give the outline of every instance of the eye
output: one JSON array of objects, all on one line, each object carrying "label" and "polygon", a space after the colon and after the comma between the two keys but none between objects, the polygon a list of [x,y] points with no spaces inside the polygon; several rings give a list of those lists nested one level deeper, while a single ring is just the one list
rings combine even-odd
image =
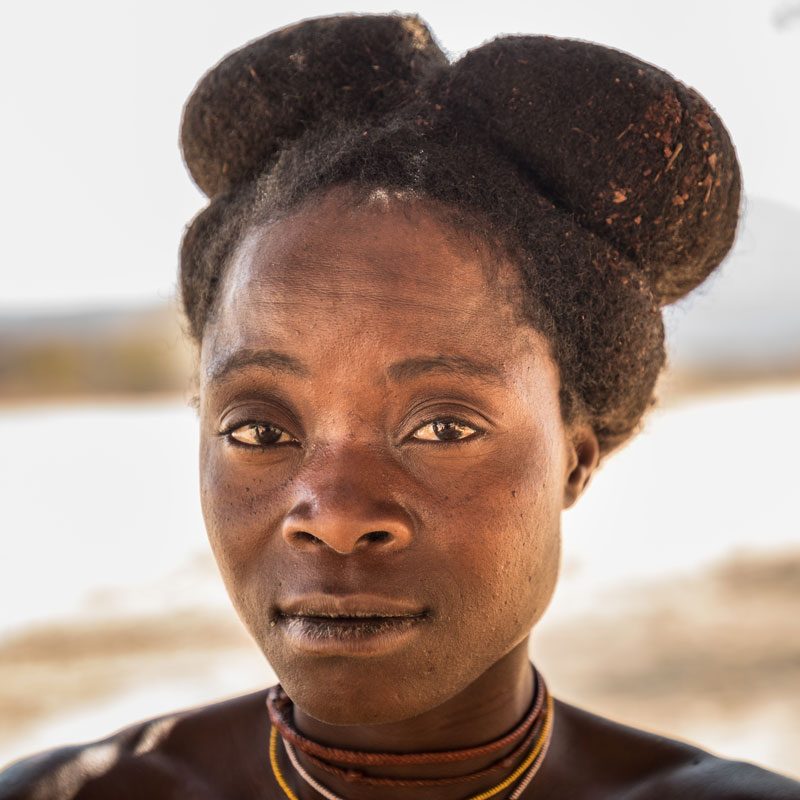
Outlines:
[{"label": "eye", "polygon": [[292,443],[298,441],[285,431],[272,423],[260,422],[247,422],[228,429],[222,433],[230,441],[239,445],[254,447],[267,447]]},{"label": "eye", "polygon": [[442,442],[456,442],[471,438],[480,433],[477,429],[458,419],[450,418],[440,418],[432,421],[422,426],[414,431],[411,438],[421,441]]}]

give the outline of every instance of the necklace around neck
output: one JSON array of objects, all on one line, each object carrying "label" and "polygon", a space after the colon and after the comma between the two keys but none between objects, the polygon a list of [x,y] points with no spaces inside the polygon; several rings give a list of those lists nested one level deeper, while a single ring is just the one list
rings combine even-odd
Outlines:
[{"label": "necklace around neck", "polygon": [[[532,708],[544,706],[539,732],[531,749],[517,767],[505,778],[488,790],[470,796],[467,800],[488,800],[520,781],[507,800],[518,800],[531,782],[542,765],[551,740],[553,717],[553,702],[541,677],[536,672],[537,684],[537,695]],[[278,761],[278,745],[281,740],[294,770],[303,781],[327,800],[346,800],[313,778],[300,763],[291,740],[283,736],[283,732],[273,723],[270,735],[269,751],[270,761],[275,778],[288,800],[298,800],[297,796],[289,786]],[[401,756],[417,759],[427,754],[380,754],[324,748],[319,745],[324,751],[362,756],[376,756],[383,759],[382,763],[394,763],[385,759]],[[473,753],[477,750],[482,754],[488,751],[484,748],[492,747],[492,742],[482,748],[470,748],[469,752]],[[316,744],[302,736],[303,744]],[[460,754],[467,751],[445,751],[451,754]],[[414,760],[409,763],[432,763],[427,761]],[[272,719],[274,706],[270,705],[270,715]],[[439,757],[443,753],[432,753]],[[398,781],[404,785],[409,781]],[[285,716],[280,721],[285,724]],[[392,779],[382,780],[391,783]],[[523,721],[530,717],[530,712]],[[515,730],[521,728],[522,722]],[[510,734],[500,740],[507,739]],[[270,697],[274,696],[271,689]]]}]

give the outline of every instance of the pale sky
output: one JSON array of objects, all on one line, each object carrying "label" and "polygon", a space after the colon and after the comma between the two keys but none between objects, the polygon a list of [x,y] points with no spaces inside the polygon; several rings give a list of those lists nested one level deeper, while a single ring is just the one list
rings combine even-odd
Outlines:
[{"label": "pale sky", "polygon": [[445,50],[456,55],[502,33],[541,33],[592,40],[620,48],[664,68],[697,89],[717,108],[732,134],[741,159],[747,194],[799,210],[800,174],[800,0],[680,0],[667,4],[612,0],[561,0],[557,3],[490,2],[478,5],[422,0],[414,6],[380,3],[348,5],[310,0],[280,5],[248,0],[173,2],[52,2],[15,4],[5,11],[0,41],[0,84],[3,110],[2,163],[3,276],[0,285],[0,313],[151,303],[174,294],[178,244],[184,225],[204,202],[183,169],[176,143],[182,103],[201,74],[229,51],[273,29],[305,17],[345,12],[415,11],[428,21]]}]

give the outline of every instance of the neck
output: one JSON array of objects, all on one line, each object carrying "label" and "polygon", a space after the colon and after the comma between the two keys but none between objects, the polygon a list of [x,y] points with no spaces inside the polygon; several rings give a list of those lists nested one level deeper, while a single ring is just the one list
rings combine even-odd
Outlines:
[{"label": "neck", "polygon": [[[401,753],[454,750],[475,747],[503,736],[523,718],[531,705],[534,689],[527,638],[465,689],[436,708],[414,718],[389,724],[344,726],[330,725],[312,718],[295,707],[295,726],[307,737],[323,744],[344,749]],[[380,775],[395,778],[435,778],[462,775],[478,771],[513,751],[513,745],[507,749],[453,764],[412,765],[380,768]],[[380,796],[385,799],[448,800],[476,794],[497,783],[504,777],[504,770],[480,780],[439,787],[381,787]],[[315,768],[299,754],[300,761],[311,775],[335,793],[348,800],[364,800],[375,796],[375,787],[345,781]],[[320,796],[300,781],[294,781],[302,800],[315,800]]]}]

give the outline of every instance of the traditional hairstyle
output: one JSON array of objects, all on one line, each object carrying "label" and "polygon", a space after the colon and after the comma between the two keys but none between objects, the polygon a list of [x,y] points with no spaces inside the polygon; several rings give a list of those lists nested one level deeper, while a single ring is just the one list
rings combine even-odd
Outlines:
[{"label": "traditional hairstyle", "polygon": [[510,258],[520,273],[522,315],[548,337],[560,371],[565,418],[580,412],[594,428],[604,454],[631,435],[652,399],[654,385],[665,359],[661,307],[685,295],[704,280],[728,252],[734,237],[739,211],[740,175],[733,145],[718,116],[701,96],[663,71],[622,52],[586,42],[539,36],[511,36],[494,39],[451,63],[418,17],[397,15],[343,16],[307,20],[265,36],[229,55],[202,78],[186,104],[180,135],[188,171],[211,202],[187,228],[181,251],[180,286],[191,333],[200,342],[229,256],[249,226],[286,212],[335,187],[347,187],[354,203],[377,188],[422,201],[454,225],[479,231],[484,241]]}]

